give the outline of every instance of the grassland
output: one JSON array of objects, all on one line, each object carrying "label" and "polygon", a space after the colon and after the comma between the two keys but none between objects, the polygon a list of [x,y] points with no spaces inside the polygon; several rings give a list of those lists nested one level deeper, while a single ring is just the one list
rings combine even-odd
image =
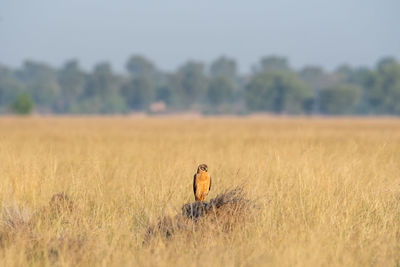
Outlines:
[{"label": "grassland", "polygon": [[[400,120],[387,118],[377,119],[224,118],[0,118],[0,266],[41,266],[45,265],[66,266],[124,266],[128,265],[167,266],[395,266],[400,264]],[[162,215],[179,213],[183,204],[192,201],[192,177],[198,163],[207,163],[213,179],[213,187],[209,197],[214,197],[221,191],[243,184],[249,197],[258,201],[259,209],[240,230],[218,234],[214,231],[198,231],[190,237],[178,233],[168,242],[157,236],[148,244],[143,243],[147,228]],[[53,195],[64,191],[73,203],[73,209],[55,212],[48,203]]]}]

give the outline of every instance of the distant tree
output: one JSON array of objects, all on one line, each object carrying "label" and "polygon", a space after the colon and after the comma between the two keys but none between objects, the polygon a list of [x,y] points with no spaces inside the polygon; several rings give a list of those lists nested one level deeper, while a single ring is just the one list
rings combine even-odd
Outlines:
[{"label": "distant tree", "polygon": [[306,66],[299,71],[299,78],[303,81],[308,84],[313,88],[315,89],[319,89],[328,87],[332,85],[334,81],[327,75],[321,67],[315,66]]},{"label": "distant tree", "polygon": [[102,100],[101,108],[100,109],[100,113],[110,114],[114,114],[127,113],[128,111],[125,100],[119,95],[119,94],[115,93]]},{"label": "distant tree", "polygon": [[352,67],[346,64],[343,64],[336,68],[335,72],[334,70],[334,75],[336,76],[336,80],[337,82],[346,83],[350,83],[352,79],[353,73],[354,71]]},{"label": "distant tree", "polygon": [[158,101],[161,101],[170,106],[176,105],[177,99],[176,93],[173,87],[168,83],[167,83],[163,85],[162,85],[156,89],[156,95],[155,99]]},{"label": "distant tree", "polygon": [[33,109],[34,105],[32,99],[28,93],[24,92],[17,96],[16,100],[15,100],[11,106],[12,111],[20,115],[27,115],[31,113]]},{"label": "distant tree", "polygon": [[234,90],[234,85],[232,81],[228,78],[225,76],[221,75],[213,78],[210,81],[207,94],[208,100],[212,105],[216,105],[217,106],[225,102],[228,102],[232,98]]},{"label": "distant tree", "polygon": [[377,70],[384,73],[385,69],[390,68],[399,64],[395,58],[393,57],[385,57],[381,59],[380,59],[377,64]]},{"label": "distant tree", "polygon": [[156,71],[156,67],[155,67],[154,63],[145,57],[140,55],[132,55],[128,60],[126,64],[126,67],[128,71],[131,75],[132,77],[145,76],[149,76],[153,75]]},{"label": "distant tree", "polygon": [[216,78],[214,77],[222,76],[233,81],[235,81],[237,77],[237,65],[235,60],[233,59],[228,58],[224,56],[220,57],[211,63],[210,70],[211,77]]},{"label": "distant tree", "polygon": [[306,66],[300,70],[298,74],[300,79],[313,89],[313,95],[314,95],[313,99],[309,99],[305,104],[305,110],[309,113],[316,113],[320,110],[319,105],[320,107],[320,102],[318,97],[320,89],[326,88],[332,86],[335,82],[335,78],[332,76],[324,72],[323,68],[316,66]]},{"label": "distant tree", "polygon": [[147,109],[154,97],[154,93],[151,82],[148,77],[144,76],[140,76],[132,79],[121,88],[121,92],[129,108],[136,110],[143,110]]},{"label": "distant tree", "polygon": [[208,82],[204,72],[204,65],[201,63],[190,61],[185,64],[179,68],[177,72],[171,80],[173,85],[176,89],[180,97],[181,103],[186,108],[196,102],[201,102],[201,100],[205,94],[207,87]]},{"label": "distant tree", "polygon": [[254,71],[257,73],[261,72],[278,71],[290,71],[290,67],[287,58],[279,56],[267,56],[262,58],[257,66],[255,66]]},{"label": "distant tree", "polygon": [[61,96],[58,100],[59,104],[57,108],[59,112],[67,112],[80,101],[84,93],[85,88],[86,84],[87,78],[86,74],[79,68],[79,64],[77,60],[72,60],[65,63],[63,67],[58,71],[58,81],[61,88]]},{"label": "distant tree", "polygon": [[15,76],[12,70],[9,69],[4,66],[0,65],[0,112],[6,110],[12,102],[17,96],[19,94],[25,89],[24,84],[19,81]]},{"label": "distant tree", "polygon": [[253,76],[246,88],[246,104],[249,110],[258,111],[268,111],[278,113],[284,113],[295,114],[304,112],[304,107],[312,97],[312,89],[304,84],[294,73],[288,72],[271,71],[269,72],[261,73]]},{"label": "distant tree", "polygon": [[339,85],[331,87],[321,90],[319,96],[321,104],[320,107],[322,113],[327,114],[337,115],[344,114],[350,114],[354,112],[359,101],[361,89],[355,85],[345,84],[339,84]]},{"label": "distant tree", "polygon": [[369,76],[371,72],[371,70],[365,67],[359,67],[361,68],[356,68],[352,70],[350,77],[348,79],[348,83],[358,85],[361,87],[365,86],[368,82]]},{"label": "distant tree", "polygon": [[79,112],[88,113],[117,113],[126,111],[125,103],[120,94],[120,90],[121,78],[114,74],[110,64],[105,62],[96,65],[92,74],[88,75],[88,79],[85,88],[84,94],[80,104]]},{"label": "distant tree", "polygon": [[[162,101],[171,109],[179,110],[196,109],[212,114],[226,112],[245,111],[245,106],[251,111],[265,111],[292,114],[321,112],[325,114],[393,114],[400,115],[400,63],[393,57],[382,58],[374,68],[360,67],[354,68],[346,64],[341,65],[333,71],[327,73],[319,66],[307,66],[296,73],[291,69],[287,58],[280,56],[269,56],[261,58],[254,68],[254,73],[250,75],[239,75],[235,59],[222,56],[213,61],[206,75],[202,62],[188,61],[172,73],[161,72],[152,61],[142,55],[133,55],[127,60],[126,68],[130,75],[123,76],[114,73],[109,63],[105,62],[96,65],[91,72],[86,72],[81,69],[77,60],[69,60],[58,70],[44,63],[29,60],[24,62],[23,66],[15,71],[0,64],[0,113],[6,112],[13,107],[20,95],[27,92],[35,106],[35,110],[40,113],[122,113],[131,110],[147,110],[153,101]],[[207,111],[200,106],[206,105]],[[157,103],[164,107],[163,103]]]},{"label": "distant tree", "polygon": [[85,93],[84,93],[86,97],[97,97],[104,98],[111,94],[112,94],[118,91],[118,86],[116,78],[109,63],[100,63],[95,66],[93,73],[89,75],[87,85],[86,83]]},{"label": "distant tree", "polygon": [[378,62],[376,72],[369,73],[370,74],[366,88],[366,98],[373,111],[379,114],[400,114],[400,64],[393,58],[384,58]]},{"label": "distant tree", "polygon": [[172,73],[165,74],[165,81],[157,86],[155,89],[155,100],[164,102],[169,107],[177,109],[184,109],[189,108],[183,104],[184,98],[184,91],[182,83],[184,77],[176,72]]},{"label": "distant tree", "polygon": [[27,91],[32,95],[33,101],[37,104],[40,109],[46,112],[51,112],[55,105],[57,99],[59,99],[61,90],[58,82],[56,70],[46,64],[30,61],[26,61],[23,66],[22,70],[17,72],[18,77],[25,83]]}]

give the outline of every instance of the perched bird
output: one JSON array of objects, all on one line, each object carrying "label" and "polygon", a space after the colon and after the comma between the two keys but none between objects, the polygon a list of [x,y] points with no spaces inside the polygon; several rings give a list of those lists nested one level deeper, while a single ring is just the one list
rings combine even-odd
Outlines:
[{"label": "perched bird", "polygon": [[200,201],[200,202],[204,201],[207,195],[211,188],[211,178],[208,172],[208,166],[205,164],[200,164],[198,167],[197,171],[194,175],[193,185],[193,189],[195,198],[196,201]]}]

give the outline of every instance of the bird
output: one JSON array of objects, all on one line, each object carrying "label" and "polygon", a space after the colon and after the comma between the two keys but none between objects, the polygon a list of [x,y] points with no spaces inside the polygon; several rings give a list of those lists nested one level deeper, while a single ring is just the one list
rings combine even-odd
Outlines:
[{"label": "bird", "polygon": [[193,184],[193,188],[195,199],[195,201],[198,201],[203,202],[211,189],[211,178],[208,172],[208,166],[205,164],[200,164],[197,169],[197,171],[194,175]]}]

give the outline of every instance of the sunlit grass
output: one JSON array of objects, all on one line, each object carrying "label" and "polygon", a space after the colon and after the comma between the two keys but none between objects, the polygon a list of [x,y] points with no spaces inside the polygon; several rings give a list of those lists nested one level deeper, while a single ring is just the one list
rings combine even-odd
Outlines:
[{"label": "sunlit grass", "polygon": [[[392,266],[400,263],[400,120],[385,118],[377,119],[229,118],[92,118],[0,118],[0,266],[50,265],[69,266],[83,265],[216,266],[268,265],[275,266],[364,265]],[[225,190],[244,184],[248,196],[257,201],[260,209],[248,223],[238,231],[217,234],[213,231],[194,231],[191,238],[179,233],[167,241],[160,237],[152,240],[151,244],[144,244],[146,229],[157,221],[160,216],[177,214],[184,203],[193,201],[192,184],[193,173],[199,163],[207,163],[213,180],[210,198]],[[55,211],[51,203],[52,196],[63,191],[73,203],[73,208]]]}]

